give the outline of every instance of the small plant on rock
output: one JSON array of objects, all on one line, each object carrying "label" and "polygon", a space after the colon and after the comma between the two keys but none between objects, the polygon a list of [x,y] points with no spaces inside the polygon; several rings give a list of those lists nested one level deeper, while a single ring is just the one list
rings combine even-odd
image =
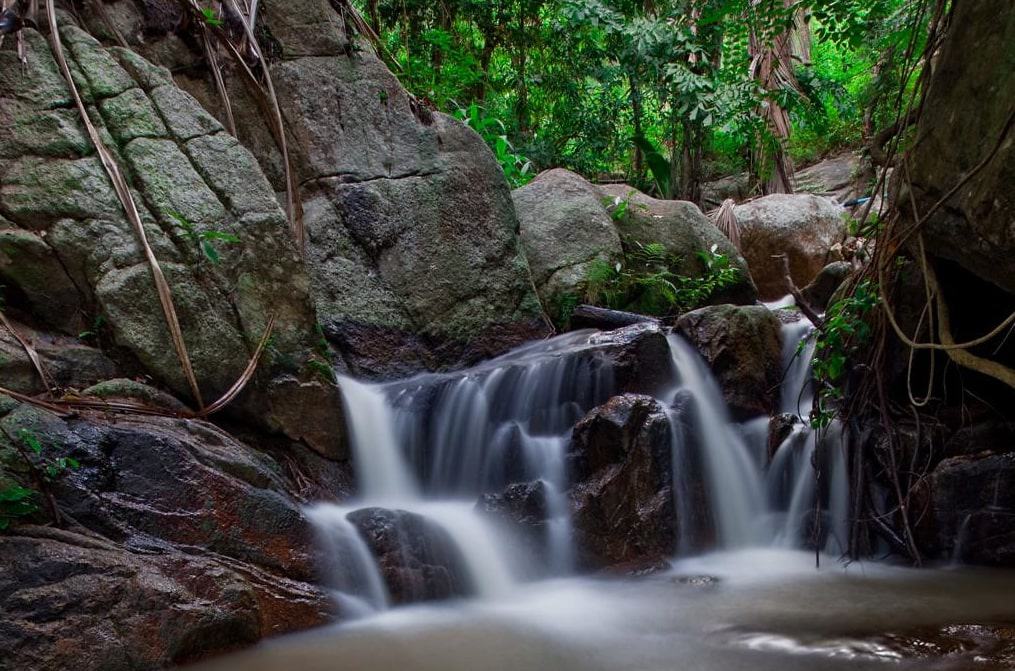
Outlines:
[{"label": "small plant on rock", "polygon": [[[870,341],[872,331],[867,319],[879,300],[877,286],[869,280],[860,283],[851,295],[836,301],[827,309],[823,323],[814,331],[815,345],[815,354],[812,360],[812,369],[817,391],[810,421],[813,428],[825,428],[835,416],[834,404],[843,397],[843,387],[849,367],[849,363],[860,349]],[[800,343],[800,352],[806,345],[806,340]]]},{"label": "small plant on rock", "polygon": [[78,469],[80,465],[76,459],[68,456],[46,456],[42,440],[30,429],[22,429],[17,432],[15,440],[11,441],[15,452],[23,463],[33,483],[34,488],[26,487],[9,480],[3,480],[7,483],[0,487],[0,530],[5,530],[16,520],[31,516],[39,511],[38,501],[41,496],[46,500],[53,518],[59,522],[60,517],[54,501],[48,490],[49,486],[70,471]]},{"label": "small plant on rock", "polygon": [[658,243],[643,244],[635,243],[634,248],[626,257],[625,261],[614,264],[604,261],[595,261],[590,265],[585,282],[585,300],[591,304],[667,317],[699,307],[718,291],[737,282],[740,277],[740,270],[732,266],[728,256],[718,251],[718,245],[697,255],[706,270],[699,276],[681,275],[678,270],[683,260],[667,252],[664,246]]},{"label": "small plant on rock", "polygon": [[230,233],[214,230],[198,230],[193,223],[177,212],[170,212],[169,214],[177,223],[177,227],[181,230],[182,236],[195,244],[212,264],[220,263],[221,257],[216,245],[220,243],[231,244],[239,243],[241,239]]}]

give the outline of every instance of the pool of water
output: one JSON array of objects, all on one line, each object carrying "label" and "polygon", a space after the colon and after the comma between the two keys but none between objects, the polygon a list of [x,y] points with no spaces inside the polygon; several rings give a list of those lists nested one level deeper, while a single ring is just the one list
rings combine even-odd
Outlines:
[{"label": "pool of water", "polygon": [[767,549],[707,555],[678,562],[670,570],[639,578],[570,578],[521,584],[509,596],[398,608],[344,624],[269,641],[252,650],[203,665],[199,671],[517,671],[531,669],[565,671],[819,671],[841,669],[937,669],[958,671],[1015,669],[1015,572],[968,568],[909,569],[870,562],[843,564],[824,556],[816,569],[814,553]]}]

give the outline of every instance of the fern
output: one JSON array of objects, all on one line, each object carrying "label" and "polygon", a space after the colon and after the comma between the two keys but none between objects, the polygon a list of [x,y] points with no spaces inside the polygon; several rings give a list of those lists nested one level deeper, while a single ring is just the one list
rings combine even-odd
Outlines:
[{"label": "fern", "polygon": [[584,299],[590,304],[666,317],[699,307],[718,291],[739,281],[741,271],[731,265],[729,257],[719,252],[717,246],[698,254],[706,271],[700,276],[685,276],[678,273],[682,259],[667,252],[661,243],[640,244],[635,242],[624,263],[613,264],[598,259],[590,264],[585,278]]}]

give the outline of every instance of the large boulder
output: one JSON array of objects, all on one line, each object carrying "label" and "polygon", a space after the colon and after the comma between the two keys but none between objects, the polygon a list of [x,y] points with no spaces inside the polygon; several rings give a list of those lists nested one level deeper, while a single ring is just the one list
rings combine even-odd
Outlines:
[{"label": "large boulder", "polygon": [[1015,144],[1011,136],[1010,104],[984,104],[984,101],[1010,100],[1015,84],[1015,21],[1011,18],[1010,4],[1004,0],[956,3],[947,37],[938,56],[907,165],[912,189],[901,179],[898,201],[908,220],[914,220],[907,207],[913,197],[918,216],[923,217],[946,193],[950,197],[920,228],[928,255],[954,261],[970,272],[1010,293],[1015,293],[1015,267],[1011,262],[1015,241],[1011,231],[1015,199]]},{"label": "large boulder", "polygon": [[379,508],[364,508],[348,514],[347,518],[358,530],[376,559],[393,603],[408,603],[466,596],[474,591],[472,580],[460,551],[449,534],[445,529],[417,513]]},{"label": "large boulder", "polygon": [[837,203],[844,203],[856,196],[865,195],[858,191],[857,179],[860,168],[860,159],[855,152],[846,152],[825,159],[805,168],[795,171],[793,178],[794,191],[798,193],[809,193],[830,198]]},{"label": "large boulder", "polygon": [[529,184],[512,192],[512,196],[521,227],[521,238],[539,295],[549,314],[555,317],[560,314],[562,300],[567,296],[577,297],[594,260],[614,264],[622,259],[623,253],[620,239],[611,217],[594,188],[582,177],[564,169],[554,169],[540,174]]},{"label": "large boulder", "polygon": [[681,275],[695,277],[703,275],[707,269],[699,257],[699,253],[708,253],[714,246],[716,251],[729,256],[732,266],[740,270],[741,280],[712,297],[713,302],[726,302],[751,305],[757,299],[757,292],[750,275],[747,262],[730,242],[693,203],[682,201],[659,200],[646,196],[632,187],[621,183],[596,187],[601,196],[617,203],[627,202],[624,214],[615,222],[627,252],[637,249],[637,245],[662,244],[667,252],[682,260],[676,271]]},{"label": "large boulder", "polygon": [[[122,48],[105,48],[65,16],[60,32],[77,86],[104,141],[116,156],[132,191],[151,247],[169,283],[185,341],[205,402],[213,401],[228,390],[245,369],[271,318],[276,318],[271,345],[256,372],[255,379],[231,410],[255,424],[302,438],[311,424],[297,413],[275,412],[275,403],[286,404],[294,389],[314,378],[311,363],[319,350],[309,280],[288,232],[285,217],[255,158],[192,98],[177,88],[170,74]],[[0,105],[7,120],[0,132],[0,278],[13,289],[12,301],[39,322],[74,336],[101,318],[121,358],[133,362],[181,396],[190,397],[190,389],[175,352],[141,245],[87,136],[45,37],[33,30],[24,31],[28,66],[22,66],[14,49],[0,50]],[[334,385],[320,385],[311,407],[329,407],[330,424],[308,439],[320,452],[342,458],[340,398]],[[218,264],[206,255],[207,236],[235,235],[239,242],[218,242]]]},{"label": "large boulder", "polygon": [[664,408],[651,397],[628,394],[616,397],[592,411],[575,426],[568,456],[575,541],[579,565],[586,568],[598,568],[656,560],[671,556],[676,550],[676,506],[673,496],[673,473],[670,424]]},{"label": "large boulder", "polygon": [[760,296],[764,300],[773,300],[789,294],[782,260],[776,257],[786,254],[789,263],[790,274],[796,287],[803,287],[810,283],[829,262],[839,260],[832,248],[847,237],[847,228],[844,209],[827,198],[809,194],[774,194],[736,206],[734,210],[741,229],[741,246]]},{"label": "large boulder", "polygon": [[[0,397],[0,486],[36,484],[21,455],[30,455],[38,468],[64,457],[77,462],[55,476],[46,496],[37,495],[38,511],[29,520],[55,525],[43,528],[17,523],[0,539],[0,596],[4,601],[5,625],[0,631],[5,658],[24,670],[78,667],[89,670],[161,668],[252,643],[264,637],[324,624],[334,610],[327,592],[316,585],[314,535],[298,501],[289,492],[298,489],[275,459],[238,442],[210,423],[161,418],[123,416],[115,423],[88,413],[66,418]],[[35,440],[42,451],[37,457],[28,447]]]},{"label": "large boulder", "polygon": [[720,305],[702,308],[685,314],[677,321],[676,330],[695,346],[712,370],[733,416],[741,420],[760,415],[769,415],[777,408],[781,375],[781,339],[782,325],[776,314],[762,306],[744,306]]},{"label": "large boulder", "polygon": [[998,454],[987,452],[974,455],[952,457],[941,462],[930,476],[930,516],[934,535],[930,543],[932,552],[940,557],[973,563],[1010,567],[1015,566],[1015,490],[1010,484],[1015,481],[1015,452]]},{"label": "large boulder", "polygon": [[[288,148],[301,193],[307,236],[306,258],[312,296],[324,334],[339,349],[353,374],[380,377],[471,363],[549,333],[519,239],[519,226],[507,181],[494,156],[478,134],[460,122],[430,110],[410,97],[369,45],[349,43],[352,32],[328,0],[268,0],[260,3],[259,24],[270,30],[274,58],[269,69],[291,141]],[[278,192],[284,190],[283,162],[265,119],[239,71],[227,63],[227,82],[239,135],[259,160]],[[176,80],[222,119],[226,117],[211,74],[198,66]],[[191,63],[200,65],[200,51],[190,52]]]}]

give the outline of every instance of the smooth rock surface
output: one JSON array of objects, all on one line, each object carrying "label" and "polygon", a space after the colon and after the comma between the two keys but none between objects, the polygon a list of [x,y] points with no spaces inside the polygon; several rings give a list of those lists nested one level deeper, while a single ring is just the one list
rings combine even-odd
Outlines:
[{"label": "smooth rock surface", "polygon": [[775,257],[785,254],[788,258],[791,277],[798,288],[808,285],[829,262],[839,260],[831,248],[846,239],[847,231],[844,209],[826,198],[809,194],[773,194],[736,206],[734,211],[741,229],[741,245],[761,300],[775,300],[789,293],[785,280],[783,261]]},{"label": "smooth rock surface", "polygon": [[566,296],[578,297],[592,262],[598,260],[612,265],[623,258],[621,241],[613,222],[594,187],[579,175],[564,169],[553,169],[540,174],[529,184],[513,191],[512,196],[520,224],[521,238],[537,289],[548,314],[555,317],[559,315],[562,301]]}]

